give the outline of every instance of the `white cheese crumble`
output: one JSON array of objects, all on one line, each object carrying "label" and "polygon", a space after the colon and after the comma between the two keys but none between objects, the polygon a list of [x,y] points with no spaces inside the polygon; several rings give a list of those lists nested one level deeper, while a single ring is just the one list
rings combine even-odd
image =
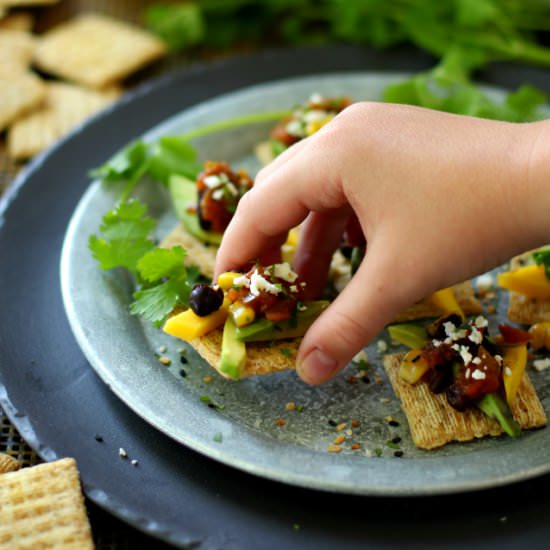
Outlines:
[{"label": "white cheese crumble", "polygon": [[280,293],[281,289],[277,286],[271,283],[262,276],[261,276],[256,269],[250,277],[250,292],[255,296],[259,296],[261,291],[276,295]]},{"label": "white cheese crumble", "polygon": [[468,367],[465,372],[465,378],[468,379],[470,378],[470,368]]},{"label": "white cheese crumble", "polygon": [[484,372],[477,369],[472,372],[472,378],[476,380],[482,380],[486,378],[486,374]]},{"label": "white cheese crumble", "polygon": [[385,353],[388,349],[388,345],[386,341],[381,339],[377,341],[377,351],[380,353]]},{"label": "white cheese crumble", "polygon": [[476,278],[475,283],[477,289],[483,291],[488,291],[494,287],[494,278],[490,273],[486,273],[481,275]]},{"label": "white cheese crumble", "polygon": [[478,316],[474,321],[474,326],[478,328],[484,328],[488,326],[488,321],[486,318],[482,316]]},{"label": "white cheese crumble", "polygon": [[221,200],[224,196],[224,191],[221,187],[220,189],[217,189],[212,192],[212,198],[217,201]]},{"label": "white cheese crumble", "polygon": [[472,363],[476,365],[482,364],[481,363],[482,361],[480,357],[476,357],[472,359]]},{"label": "white cheese crumble", "polygon": [[459,352],[462,359],[464,363],[464,365],[468,365],[472,360],[473,357],[466,346],[460,346],[460,348]]},{"label": "white cheese crumble", "polygon": [[359,363],[363,362],[368,363],[368,356],[365,350],[362,350],[356,354],[353,358],[352,361],[355,363]]},{"label": "white cheese crumble", "polygon": [[127,453],[125,449],[121,447],[118,452],[119,456],[123,458],[127,458]]},{"label": "white cheese crumble", "polygon": [[228,182],[226,186],[226,188],[233,196],[237,196],[238,195],[238,191],[236,187],[232,182]]},{"label": "white cheese crumble", "polygon": [[273,275],[276,277],[286,281],[290,283],[294,283],[298,277],[297,273],[292,270],[288,262],[282,262],[284,263],[273,264]]},{"label": "white cheese crumble", "polygon": [[504,370],[505,377],[506,376],[510,376],[512,375],[512,371],[509,367],[505,367]]},{"label": "white cheese crumble", "polygon": [[250,286],[250,281],[246,275],[242,275],[233,279],[233,285],[238,286],[243,286],[247,288],[251,287]]},{"label": "white cheese crumble", "polygon": [[297,120],[293,120],[288,123],[285,128],[286,132],[290,135],[297,137],[304,137],[304,130],[301,123]]},{"label": "white cheese crumble", "polygon": [[483,340],[483,336],[481,332],[478,330],[474,328],[468,337],[469,340],[476,344],[481,344]]},{"label": "white cheese crumble", "polygon": [[502,356],[501,356],[497,354],[497,355],[494,356],[494,358],[499,365],[502,365],[503,360]]},{"label": "white cheese crumble", "polygon": [[542,359],[537,359],[533,361],[533,367],[539,372],[544,370],[550,367],[550,358],[546,358]]},{"label": "white cheese crumble", "polygon": [[310,95],[309,100],[310,103],[318,103],[322,102],[323,98],[323,97],[320,93],[316,92]]},{"label": "white cheese crumble", "polygon": [[318,109],[314,109],[305,113],[303,118],[306,123],[309,123],[323,121],[328,115],[327,111]]}]

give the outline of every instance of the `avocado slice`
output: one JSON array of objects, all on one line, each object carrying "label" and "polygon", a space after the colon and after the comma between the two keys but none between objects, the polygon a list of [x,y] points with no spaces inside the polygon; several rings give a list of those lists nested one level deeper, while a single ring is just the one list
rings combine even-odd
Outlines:
[{"label": "avocado slice", "polygon": [[244,342],[236,338],[236,332],[237,328],[230,315],[225,322],[223,331],[220,362],[219,361],[218,370],[229,378],[236,380],[240,379],[242,371],[246,363],[246,346]]},{"label": "avocado slice", "polygon": [[173,174],[169,180],[169,188],[175,211],[187,231],[201,241],[219,246],[222,239],[222,234],[212,232],[204,230],[200,225],[196,214],[188,211],[190,205],[197,206],[197,194],[195,182],[183,176]]},{"label": "avocado slice", "polygon": [[295,318],[276,323],[262,319],[236,330],[236,338],[244,342],[251,342],[266,341],[302,337],[324,309],[329,305],[328,300],[305,302],[306,310],[297,312]]},{"label": "avocado slice", "polygon": [[507,403],[498,393],[491,393],[485,395],[476,402],[477,407],[488,416],[498,421],[503,430],[511,437],[518,437],[521,433],[521,427],[514,419]]},{"label": "avocado slice", "polygon": [[404,323],[391,325],[387,329],[391,339],[412,349],[419,349],[424,346],[428,339],[428,335],[425,328],[421,325],[413,323]]}]

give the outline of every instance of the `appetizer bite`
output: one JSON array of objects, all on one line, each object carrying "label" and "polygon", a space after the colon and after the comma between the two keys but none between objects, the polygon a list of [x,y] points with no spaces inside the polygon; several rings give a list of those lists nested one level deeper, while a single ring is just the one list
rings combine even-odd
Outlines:
[{"label": "appetizer bite", "polygon": [[164,325],[164,332],[189,342],[207,362],[211,365],[224,377],[236,380],[247,376],[271,373],[295,367],[295,357],[301,338],[312,323],[328,305],[328,301],[303,301],[304,284],[287,262],[267,266],[255,265],[245,273],[229,272],[220,275],[216,285],[199,284],[193,288],[189,301],[190,308],[169,318]]},{"label": "appetizer bite", "polygon": [[167,248],[179,244],[187,250],[189,260],[199,267],[201,273],[207,277],[213,277],[216,253],[224,232],[230,221],[242,196],[253,187],[253,180],[245,170],[233,171],[226,162],[207,161],[195,181],[180,175],[172,175],[169,180],[169,187],[174,207],[181,222],[163,241],[162,246]]},{"label": "appetizer bite", "polygon": [[480,315],[466,322],[458,315],[454,314],[438,320],[426,328],[416,324],[394,325],[388,328],[391,338],[411,348],[409,352],[384,357],[384,365],[396,394],[407,417],[414,443],[419,448],[432,449],[453,441],[467,441],[489,435],[498,436],[504,432],[513,437],[518,436],[522,429],[542,427],[548,422],[535,390],[526,372],[528,332],[505,325],[499,326],[499,336],[491,337],[488,333],[488,320]]},{"label": "appetizer bite", "polygon": [[329,122],[340,112],[351,104],[352,100],[348,97],[325,97],[319,94],[312,94],[307,101],[295,108],[291,114],[283,119],[272,129],[269,140],[261,143],[256,147],[256,155],[262,164],[267,164],[286,149],[301,140],[313,134]]},{"label": "appetizer bite", "polygon": [[509,298],[508,317],[511,321],[523,324],[530,324],[550,322],[550,248],[541,248],[513,258],[510,263],[510,270],[499,273],[497,277],[498,286],[509,291]]}]

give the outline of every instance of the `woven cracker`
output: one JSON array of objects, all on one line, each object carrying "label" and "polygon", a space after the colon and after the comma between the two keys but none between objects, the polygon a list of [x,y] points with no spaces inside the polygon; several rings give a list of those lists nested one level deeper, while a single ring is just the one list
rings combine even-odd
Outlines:
[{"label": "woven cracker", "polygon": [[182,224],[178,224],[171,233],[166,236],[160,244],[161,247],[168,248],[178,245],[182,246],[187,252],[185,261],[186,265],[194,265],[198,267],[203,275],[209,278],[213,278],[217,251],[218,247],[214,245],[204,243],[186,231]]},{"label": "woven cracker", "polygon": [[[241,374],[241,378],[252,376],[269,374],[295,368],[297,352],[302,338],[296,338],[287,340],[281,340],[274,343],[251,342],[246,344],[247,357],[245,367]],[[214,368],[223,376],[227,376],[218,370],[218,366],[221,356],[223,329],[217,329],[207,335],[196,339],[189,342],[192,347]]]},{"label": "woven cracker", "polygon": [[23,73],[15,76],[4,76],[0,73],[0,132],[16,119],[35,107],[39,106],[44,99],[46,94],[46,88],[43,82],[37,77],[30,73]]},{"label": "woven cracker", "polygon": [[0,27],[0,75],[10,77],[24,73],[28,71],[33,55],[36,43],[36,39],[29,33],[22,30],[4,29]]},{"label": "woven cracker", "polygon": [[15,471],[19,469],[21,465],[18,460],[5,453],[0,453],[0,474],[8,472]]},{"label": "woven cracker", "polygon": [[94,548],[89,524],[75,461],[71,457],[54,462],[39,465],[0,475],[0,548],[47,548],[85,550]]},{"label": "woven cracker", "polygon": [[132,73],[164,55],[166,51],[165,45],[161,40],[138,28],[103,15],[89,13],[80,16],[56,27],[44,35],[40,41],[35,53],[35,63],[42,70],[94,88],[101,88],[123,79]]},{"label": "woven cracker", "polygon": [[[472,315],[482,312],[482,306],[475,296],[474,290],[470,282],[467,281],[453,286],[453,291],[458,302],[463,311],[467,315]],[[415,320],[425,318],[438,317],[441,313],[439,309],[434,306],[429,298],[427,298],[415,304],[414,304],[395,318],[394,322],[402,322]]]},{"label": "woven cracker", "polygon": [[[532,324],[540,322],[550,322],[550,300],[530,298],[522,294],[510,290],[509,295],[508,318],[513,322],[524,324]],[[516,269],[522,266],[532,263],[531,251],[512,259],[510,263],[510,269]]]},{"label": "woven cracker", "polygon": [[82,88],[74,85],[57,82],[51,82],[47,84],[45,101],[43,107],[16,121],[8,131],[8,154],[15,159],[25,159],[31,157],[51,145],[58,139],[91,115],[100,110],[112,102],[117,95],[116,91],[101,92]]},{"label": "woven cracker", "polygon": [[[402,358],[402,354],[385,355],[383,363],[396,395],[401,401],[401,405],[408,421],[413,441],[418,448],[431,449],[442,446],[453,441],[468,441],[489,435],[500,436],[503,432],[497,421],[490,418],[477,409],[469,409],[462,413],[457,411],[448,404],[444,393],[440,394],[433,394],[424,383],[412,385],[400,378],[398,374],[399,366]],[[547,424],[546,415],[534,388],[526,372],[525,373],[514,404],[511,408],[513,416],[523,429],[539,428]]]},{"label": "woven cracker", "polygon": [[28,12],[12,12],[7,14],[2,17],[0,15],[0,30],[10,30],[25,31],[30,32],[34,25],[34,18],[32,14]]}]

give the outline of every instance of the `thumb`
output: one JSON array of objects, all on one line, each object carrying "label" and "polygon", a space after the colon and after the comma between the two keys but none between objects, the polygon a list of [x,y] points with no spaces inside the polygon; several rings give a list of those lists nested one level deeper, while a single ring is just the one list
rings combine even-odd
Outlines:
[{"label": "thumb", "polygon": [[311,384],[318,384],[328,381],[338,372],[395,317],[397,313],[421,297],[414,296],[414,287],[406,288],[395,269],[395,258],[391,261],[390,255],[384,252],[380,257],[371,246],[357,272],[345,288],[308,330],[302,341],[297,359],[297,372],[304,381]]}]

